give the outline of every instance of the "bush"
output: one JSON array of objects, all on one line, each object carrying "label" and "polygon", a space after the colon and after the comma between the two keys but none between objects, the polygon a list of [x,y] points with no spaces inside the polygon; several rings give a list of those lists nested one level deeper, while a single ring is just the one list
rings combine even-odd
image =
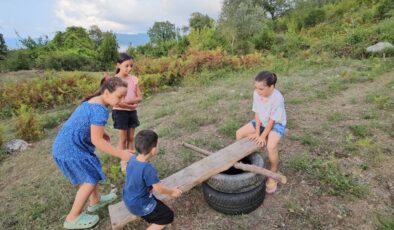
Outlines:
[{"label": "bush", "polygon": [[37,67],[44,69],[63,70],[67,71],[82,70],[95,70],[96,68],[92,59],[86,56],[83,56],[72,50],[66,51],[59,51],[53,52],[39,58],[37,62]]},{"label": "bush", "polygon": [[31,58],[30,57],[28,50],[22,49],[18,49],[20,50],[11,51],[7,54],[7,58],[4,65],[4,69],[7,70],[11,71],[26,70],[31,69],[31,68],[34,64]]},{"label": "bush", "polygon": [[43,131],[38,119],[38,114],[33,110],[35,109],[30,108],[26,105],[22,104],[18,111],[17,124],[16,126],[17,130],[17,135],[24,140],[29,141],[33,141],[38,140],[42,137]]},{"label": "bush", "polygon": [[325,11],[321,9],[315,9],[311,11],[310,11],[306,17],[305,18],[303,23],[304,25],[304,27],[311,27],[316,25],[324,21],[325,19]]}]

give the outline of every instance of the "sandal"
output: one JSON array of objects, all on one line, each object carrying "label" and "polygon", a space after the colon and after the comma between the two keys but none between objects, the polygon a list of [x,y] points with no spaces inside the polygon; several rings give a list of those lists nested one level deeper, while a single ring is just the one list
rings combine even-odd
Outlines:
[{"label": "sandal", "polygon": [[273,180],[275,179],[269,178],[268,179],[266,183],[266,193],[271,194],[275,193],[277,190],[277,181]]},{"label": "sandal", "polygon": [[111,203],[116,200],[117,196],[115,193],[109,193],[109,194],[101,196],[100,201],[96,204],[92,206],[89,205],[87,208],[87,211],[90,212],[94,212],[103,207]]},{"label": "sandal", "polygon": [[85,229],[90,228],[96,225],[99,221],[99,217],[96,215],[90,215],[83,212],[73,221],[71,222],[65,221],[63,227],[63,228],[68,229]]}]

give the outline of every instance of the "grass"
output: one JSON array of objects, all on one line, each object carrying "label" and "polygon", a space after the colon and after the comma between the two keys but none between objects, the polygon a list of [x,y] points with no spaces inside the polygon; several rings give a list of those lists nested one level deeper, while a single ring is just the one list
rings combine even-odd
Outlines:
[{"label": "grass", "polygon": [[[182,147],[180,143],[187,142],[213,153],[234,142],[235,131],[252,118],[251,103],[254,76],[259,70],[266,69],[278,71],[278,87],[285,95],[290,133],[280,145],[281,170],[289,179],[288,184],[280,187],[280,191],[273,196],[267,196],[263,206],[250,214],[241,216],[227,216],[213,211],[204,201],[198,186],[172,204],[177,216],[174,223],[169,229],[223,229],[250,229],[263,228],[272,229],[284,225],[297,229],[326,228],[347,228],[346,221],[357,224],[372,223],[378,207],[388,208],[388,192],[374,180],[378,174],[387,177],[391,173],[383,170],[393,161],[387,151],[391,146],[389,141],[391,125],[390,121],[393,80],[385,84],[382,79],[376,80],[383,72],[391,69],[375,60],[329,60],[323,63],[305,63],[301,61],[294,63],[281,61],[276,63],[270,65],[264,65],[246,70],[234,72],[226,70],[204,72],[184,81],[180,87],[171,92],[164,92],[144,99],[138,111],[141,125],[137,130],[152,128],[159,133],[159,153],[152,161],[162,179],[200,159],[196,154]],[[21,154],[4,156],[0,163],[0,198],[3,202],[0,211],[0,225],[7,229],[59,229],[70,207],[76,191],[58,170],[51,157],[51,145],[61,123],[73,109],[74,104],[67,108],[58,108],[39,115],[48,131],[32,148]],[[112,183],[120,190],[125,176],[120,172],[119,160],[100,152],[103,168],[108,179],[100,188],[102,192],[108,192]],[[353,109],[348,111],[336,104],[349,90],[364,84],[371,87],[355,96],[360,103],[347,105]],[[14,118],[0,120],[4,130],[4,140],[15,138]],[[101,221],[95,229],[110,229],[107,209],[99,213]],[[389,229],[393,222],[386,217],[390,213],[379,210],[382,214],[381,222],[373,222],[382,229]],[[126,229],[144,229],[147,225],[142,222],[129,224]],[[107,127],[112,136],[112,143],[116,144],[117,132],[111,128],[111,118]],[[382,99],[374,96],[389,96],[389,102]],[[340,153],[345,157],[336,159],[334,154]],[[357,216],[345,215],[357,211]],[[387,59],[387,64],[391,66],[391,59]],[[344,218],[338,221],[337,214]],[[297,154],[304,151],[309,154]],[[381,197],[378,201],[372,197]],[[321,92],[318,98],[316,92]],[[289,212],[290,207],[294,213]]]},{"label": "grass", "polygon": [[353,178],[343,174],[340,169],[336,163],[331,161],[327,161],[317,160],[310,157],[306,154],[294,154],[290,160],[290,167],[295,170],[299,172],[304,173],[313,178],[317,179],[328,188],[324,189],[330,194],[336,196],[341,196],[345,197],[351,195],[359,198],[364,196],[367,192],[367,188],[363,185],[359,183]]}]

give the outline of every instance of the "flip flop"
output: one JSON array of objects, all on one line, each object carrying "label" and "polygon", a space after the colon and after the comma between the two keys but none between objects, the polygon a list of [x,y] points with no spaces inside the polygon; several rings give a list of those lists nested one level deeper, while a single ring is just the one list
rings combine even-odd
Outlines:
[{"label": "flip flop", "polygon": [[66,229],[85,229],[90,228],[96,225],[99,221],[99,217],[96,215],[90,215],[83,212],[73,221],[71,222],[65,221],[63,227]]},{"label": "flip flop", "polygon": [[277,190],[277,182],[271,178],[268,178],[267,182],[266,183],[266,193],[268,194],[272,194],[276,192]]},{"label": "flip flop", "polygon": [[96,204],[92,206],[89,205],[87,208],[87,211],[90,212],[94,212],[103,207],[104,207],[109,204],[116,200],[117,196],[115,193],[109,193],[109,194],[101,196],[100,201]]}]

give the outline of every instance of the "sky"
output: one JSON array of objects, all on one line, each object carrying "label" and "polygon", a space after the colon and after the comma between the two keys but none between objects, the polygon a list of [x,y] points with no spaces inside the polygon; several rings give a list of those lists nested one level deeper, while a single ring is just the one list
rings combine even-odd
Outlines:
[{"label": "sky", "polygon": [[67,26],[81,26],[88,29],[92,25],[97,25],[103,31],[111,31],[117,33],[125,33],[129,34],[146,33],[155,21],[169,21],[179,27],[187,26],[191,13],[198,12],[208,15],[216,20],[220,12],[222,0],[0,0],[0,32],[6,38],[12,38],[17,37],[15,31],[23,38],[29,36],[35,38],[46,35],[52,38],[56,31],[64,31]]}]

